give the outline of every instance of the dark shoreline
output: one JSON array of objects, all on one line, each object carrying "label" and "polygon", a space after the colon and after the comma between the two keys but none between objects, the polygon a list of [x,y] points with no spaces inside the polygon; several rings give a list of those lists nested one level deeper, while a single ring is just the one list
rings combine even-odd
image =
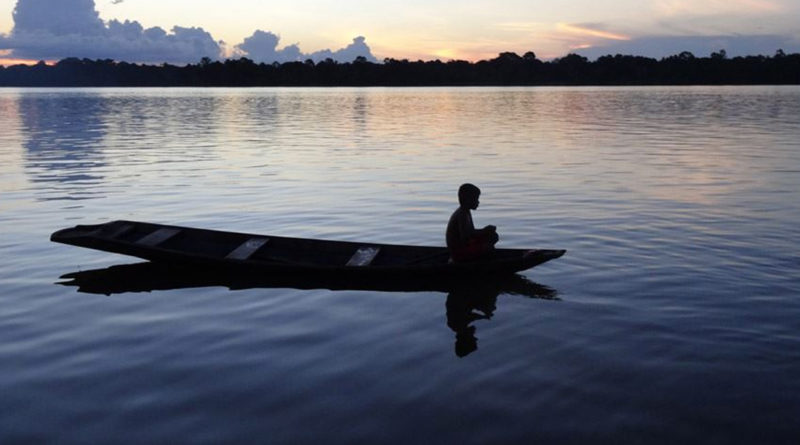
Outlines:
[{"label": "dark shoreline", "polygon": [[723,50],[706,57],[697,57],[687,52],[660,59],[621,55],[600,57],[595,62],[574,54],[550,61],[538,60],[532,52],[521,56],[514,53],[501,53],[497,58],[477,62],[455,61],[416,61],[385,59],[383,63],[372,63],[360,58],[350,63],[339,63],[331,60],[315,63],[311,61],[268,64],[258,64],[246,58],[216,62],[207,59],[183,66],[169,65],[143,65],[111,60],[64,59],[55,64],[18,65],[0,68],[0,87],[340,87],[363,86],[383,87],[490,86],[657,86],[682,85],[800,85],[800,54],[786,54],[779,50],[774,56],[752,56],[728,58]]}]

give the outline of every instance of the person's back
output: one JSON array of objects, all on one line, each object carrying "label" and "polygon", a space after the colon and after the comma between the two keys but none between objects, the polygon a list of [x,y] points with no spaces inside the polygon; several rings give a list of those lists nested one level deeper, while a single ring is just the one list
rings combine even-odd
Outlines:
[{"label": "person's back", "polygon": [[479,203],[480,189],[472,184],[463,184],[459,189],[459,207],[454,211],[449,220],[446,232],[446,242],[451,254],[451,258],[455,261],[467,261],[479,259],[492,251],[499,238],[496,232],[496,227],[490,225],[478,230],[475,230],[471,214],[471,210],[477,209]]},{"label": "person's back", "polygon": [[464,208],[460,206],[454,211],[449,220],[447,228],[446,237],[447,246],[450,250],[459,249],[465,245],[470,233],[474,232],[474,226],[472,221],[470,209]]}]

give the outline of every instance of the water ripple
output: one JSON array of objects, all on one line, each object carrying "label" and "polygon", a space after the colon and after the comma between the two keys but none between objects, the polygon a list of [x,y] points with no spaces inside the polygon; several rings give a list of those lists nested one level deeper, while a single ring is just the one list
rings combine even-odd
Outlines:
[{"label": "water ripple", "polygon": [[[0,270],[0,441],[137,442],[232,442],[267,436],[272,443],[352,442],[575,442],[628,440],[646,443],[715,442],[788,443],[797,436],[800,309],[799,254],[800,90],[796,87],[652,87],[640,88],[182,89],[10,89],[0,91]],[[122,257],[49,243],[49,233],[65,226],[126,218],[247,232],[413,244],[444,244],[444,224],[456,204],[456,188],[468,180],[484,189],[475,224],[497,224],[502,246],[567,248],[568,255],[524,275],[557,291],[559,302],[508,294],[474,296],[472,334],[454,328],[453,296],[434,292],[402,293],[259,288],[191,287],[107,296],[81,293],[53,283],[64,273],[104,268],[125,261]]]}]

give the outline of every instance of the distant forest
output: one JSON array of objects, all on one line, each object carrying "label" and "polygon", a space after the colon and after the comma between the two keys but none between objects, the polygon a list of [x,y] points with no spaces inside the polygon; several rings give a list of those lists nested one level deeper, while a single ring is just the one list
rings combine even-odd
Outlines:
[{"label": "distant forest", "polygon": [[625,55],[605,56],[593,61],[574,53],[551,61],[542,61],[531,51],[521,56],[512,52],[501,53],[494,59],[476,62],[458,61],[416,61],[385,59],[383,63],[371,63],[361,56],[350,63],[339,63],[330,59],[317,63],[312,61],[265,64],[259,64],[245,58],[215,61],[205,58],[198,63],[178,66],[168,64],[148,65],[114,61],[67,58],[55,64],[18,65],[0,68],[0,86],[304,86],[521,86],[554,85],[711,85],[734,84],[800,84],[800,53],[786,54],[780,49],[772,56],[730,57],[722,50],[707,57],[697,57],[688,51],[660,59]]}]

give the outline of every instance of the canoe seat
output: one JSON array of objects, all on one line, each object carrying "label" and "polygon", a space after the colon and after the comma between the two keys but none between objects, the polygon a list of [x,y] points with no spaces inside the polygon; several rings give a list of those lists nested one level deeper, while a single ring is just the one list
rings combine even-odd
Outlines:
[{"label": "canoe seat", "polygon": [[251,238],[240,245],[226,256],[226,259],[246,260],[269,241],[269,238]]},{"label": "canoe seat", "polygon": [[374,246],[362,246],[355,252],[346,265],[359,267],[368,266],[374,259],[380,251],[380,247]]},{"label": "canoe seat", "polygon": [[135,242],[138,244],[151,247],[154,247],[166,241],[174,236],[181,231],[180,229],[172,228],[161,228],[143,237]]},{"label": "canoe seat", "polygon": [[107,238],[114,239],[115,239],[129,232],[134,228],[134,224],[124,224],[112,232],[108,235],[107,234]]}]

